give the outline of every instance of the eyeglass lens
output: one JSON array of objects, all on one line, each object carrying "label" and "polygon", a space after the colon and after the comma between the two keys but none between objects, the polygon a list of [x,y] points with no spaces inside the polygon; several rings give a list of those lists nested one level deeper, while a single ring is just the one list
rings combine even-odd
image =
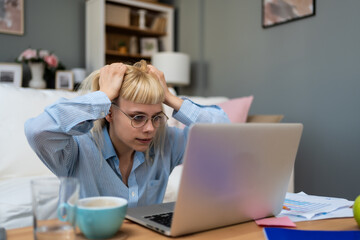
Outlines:
[{"label": "eyeglass lens", "polygon": [[[143,115],[137,115],[133,117],[131,123],[133,127],[137,128],[141,127],[145,125],[149,119],[147,116]],[[155,116],[151,118],[151,119],[153,126],[157,128],[165,124],[167,119],[163,113],[160,114]]]}]

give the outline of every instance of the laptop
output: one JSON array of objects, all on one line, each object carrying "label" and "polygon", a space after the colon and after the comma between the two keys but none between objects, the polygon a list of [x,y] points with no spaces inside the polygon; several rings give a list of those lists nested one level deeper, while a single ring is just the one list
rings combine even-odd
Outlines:
[{"label": "laptop", "polygon": [[290,178],[293,168],[303,128],[302,124],[296,123],[248,123],[244,124],[194,124],[189,131],[188,142],[185,150],[182,174],[176,203],[166,203],[128,209],[126,218],[137,223],[168,236],[178,236],[225,226],[276,215],[281,211]]}]

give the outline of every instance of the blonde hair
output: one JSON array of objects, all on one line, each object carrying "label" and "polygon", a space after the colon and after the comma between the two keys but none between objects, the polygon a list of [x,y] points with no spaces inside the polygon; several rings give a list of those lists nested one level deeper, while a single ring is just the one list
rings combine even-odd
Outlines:
[{"label": "blonde hair", "polygon": [[[119,92],[119,97],[112,102],[118,102],[120,98],[136,103],[145,104],[162,104],[165,98],[165,93],[163,88],[156,76],[148,73],[148,69],[146,61],[142,60],[132,65],[127,65],[127,69],[123,79],[122,85]],[[158,129],[154,139],[145,153],[145,157],[148,161],[152,159],[152,154],[158,153],[163,156],[165,132],[166,127],[163,126]],[[97,91],[100,89],[99,81],[100,77],[100,70],[96,70],[89,75],[82,83],[79,89],[80,93],[84,94],[85,93]],[[104,143],[102,132],[103,127],[108,124],[105,118],[95,120],[91,133],[98,148],[100,153]]]}]

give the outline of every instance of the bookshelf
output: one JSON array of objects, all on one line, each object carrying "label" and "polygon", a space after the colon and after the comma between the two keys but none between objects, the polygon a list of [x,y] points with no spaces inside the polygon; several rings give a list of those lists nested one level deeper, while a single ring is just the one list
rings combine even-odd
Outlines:
[{"label": "bookshelf", "polygon": [[157,51],[174,51],[174,32],[173,28],[174,20],[174,10],[172,6],[160,3],[147,2],[136,0],[88,0],[86,3],[86,68],[88,73],[100,68],[105,65],[120,61],[126,63],[131,64],[140,60],[144,59],[150,62],[152,52]]}]

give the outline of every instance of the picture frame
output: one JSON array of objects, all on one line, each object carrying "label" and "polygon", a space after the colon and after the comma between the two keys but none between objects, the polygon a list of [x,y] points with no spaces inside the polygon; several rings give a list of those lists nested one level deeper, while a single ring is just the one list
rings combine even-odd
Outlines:
[{"label": "picture frame", "polygon": [[286,23],[310,17],[315,16],[316,10],[316,0],[262,0],[262,27],[267,28]]},{"label": "picture frame", "polygon": [[21,64],[13,63],[0,63],[0,84],[7,84],[12,85],[17,87],[21,87],[22,85],[22,66]]},{"label": "picture frame", "polygon": [[24,0],[0,0],[0,33],[22,35],[24,34]]},{"label": "picture frame", "polygon": [[141,38],[141,55],[146,56],[151,56],[155,53],[159,51],[158,39],[156,38]]},{"label": "picture frame", "polygon": [[72,71],[58,70],[57,72],[56,70],[55,85],[55,89],[59,89],[72,91],[74,88],[74,76]]}]

